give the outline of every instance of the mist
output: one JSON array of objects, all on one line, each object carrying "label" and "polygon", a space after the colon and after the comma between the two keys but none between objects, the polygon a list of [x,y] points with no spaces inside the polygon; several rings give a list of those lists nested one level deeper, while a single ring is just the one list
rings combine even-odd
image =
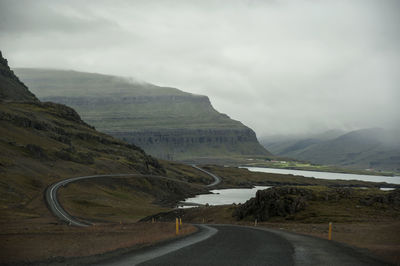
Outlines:
[{"label": "mist", "polygon": [[8,1],[0,0],[0,48],[12,67],[34,67],[68,69],[129,77],[158,85],[175,87],[188,92],[207,95],[216,109],[254,129],[259,137],[280,134],[310,134],[331,129],[350,130],[372,127],[400,129],[399,109],[400,89],[400,1],[347,0],[317,1],[309,0],[287,1],[282,0],[270,1],[171,1]]}]

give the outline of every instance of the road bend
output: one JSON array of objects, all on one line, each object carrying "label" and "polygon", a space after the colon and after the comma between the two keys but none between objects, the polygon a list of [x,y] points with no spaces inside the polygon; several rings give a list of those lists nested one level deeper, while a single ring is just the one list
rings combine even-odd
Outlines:
[{"label": "road bend", "polygon": [[264,229],[260,227],[252,227],[229,225],[198,225],[200,232],[169,243],[143,249],[105,261],[96,263],[104,266],[149,265],[212,265],[224,266],[245,265],[275,265],[279,266],[290,265],[330,265],[351,266],[384,265],[386,264],[360,250],[332,241],[286,232],[280,230]]},{"label": "road bend", "polygon": [[112,174],[108,175],[98,175],[84,176],[65,179],[55,183],[51,185],[46,189],[45,194],[45,199],[49,208],[56,217],[65,222],[71,225],[80,226],[84,227],[92,224],[87,221],[80,221],[73,217],[65,211],[59,202],[57,198],[57,193],[59,188],[68,184],[74,182],[81,180],[94,178],[107,177],[111,177],[134,176],[139,176],[136,174]]},{"label": "road bend", "polygon": [[[53,214],[61,220],[71,225],[84,227],[92,224],[87,221],[79,220],[72,216],[63,209],[57,198],[57,193],[59,188],[64,186],[70,183],[86,179],[98,178],[105,177],[126,177],[130,176],[141,177],[147,177],[158,178],[176,181],[177,182],[184,182],[166,177],[152,175],[130,174],[107,174],[105,175],[95,175],[76,177],[65,179],[55,183],[51,185],[46,189],[45,194],[45,199],[49,208]],[[208,174],[214,178],[214,182],[205,187],[211,187],[216,185],[220,183],[221,179],[217,176],[199,167],[192,165],[195,168],[203,172]]]},{"label": "road bend", "polygon": [[[228,265],[276,265],[280,266],[289,265],[336,265],[345,266],[388,265],[362,251],[333,241],[276,230],[259,227],[252,227],[229,225],[197,225],[199,229],[196,233],[180,239],[137,250],[105,261],[97,261],[96,265],[110,265],[114,266],[137,265]],[[69,183],[85,179],[106,177],[145,176],[136,174],[112,174],[108,175],[97,175],[69,178],[50,185],[46,190],[45,197],[51,211],[61,220],[76,226],[89,226],[90,222],[78,220],[64,210],[57,199],[57,190]],[[167,178],[157,176],[150,177]]]},{"label": "road bend", "polygon": [[214,182],[208,185],[206,185],[206,187],[210,187],[218,185],[220,182],[221,184],[221,178],[214,174],[193,164],[191,166],[196,169],[201,171],[209,175],[214,178]]}]

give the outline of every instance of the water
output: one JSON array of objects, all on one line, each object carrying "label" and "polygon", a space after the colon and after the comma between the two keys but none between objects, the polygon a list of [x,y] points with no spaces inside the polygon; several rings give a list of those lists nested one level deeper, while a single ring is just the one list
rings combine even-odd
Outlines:
[{"label": "water", "polygon": [[400,176],[392,176],[394,177],[386,176],[380,176],[366,175],[352,174],[336,173],[328,172],[308,171],[302,170],[280,169],[271,168],[253,167],[240,167],[242,168],[246,168],[251,171],[256,172],[274,173],[281,174],[289,174],[324,179],[328,179],[335,180],[339,179],[344,180],[358,180],[374,182],[385,182],[395,184],[400,184]]},{"label": "water", "polygon": [[236,204],[240,203],[244,203],[252,197],[254,197],[257,191],[265,189],[270,188],[269,186],[256,186],[253,188],[225,189],[211,190],[212,194],[206,194],[198,195],[192,198],[189,198],[184,201],[186,203],[192,203],[204,205],[208,203],[210,205],[224,205],[236,203]]}]

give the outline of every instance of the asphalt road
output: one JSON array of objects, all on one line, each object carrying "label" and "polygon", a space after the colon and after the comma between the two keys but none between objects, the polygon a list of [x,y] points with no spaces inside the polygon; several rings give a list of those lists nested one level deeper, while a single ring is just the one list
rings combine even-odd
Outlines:
[{"label": "asphalt road", "polygon": [[[67,213],[62,207],[57,198],[57,193],[59,188],[68,184],[69,183],[74,182],[85,179],[97,178],[104,177],[116,177],[129,176],[146,177],[161,178],[166,179],[173,180],[177,182],[183,182],[166,177],[150,175],[130,174],[110,174],[106,175],[96,175],[76,177],[65,179],[51,185],[46,189],[45,194],[45,199],[48,206],[52,213],[61,220],[71,225],[84,227],[92,224],[87,221],[79,220]],[[214,178],[214,182],[205,187],[211,187],[216,185],[220,183],[221,179],[217,176],[205,170],[194,165],[191,165],[195,168],[199,170],[208,174]]]},{"label": "asphalt road", "polygon": [[130,176],[134,176],[137,174],[112,174],[110,175],[99,175],[85,176],[70,178],[60,181],[51,185],[46,189],[45,194],[45,199],[47,204],[49,208],[53,213],[53,214],[61,220],[71,225],[82,226],[82,227],[91,225],[91,223],[86,221],[82,221],[78,220],[67,213],[62,207],[59,202],[57,198],[57,192],[60,187],[64,186],[69,183],[85,179],[97,178],[102,177],[107,177]]},{"label": "asphalt road", "polygon": [[206,186],[206,187],[210,187],[215,186],[221,182],[222,181],[221,178],[216,175],[201,168],[193,164],[192,167],[205,173],[209,175],[214,178],[214,182]]},{"label": "asphalt road", "polygon": [[[183,238],[132,252],[95,265],[111,265],[115,266],[136,265],[265,265],[338,265],[342,266],[373,265],[386,265],[362,251],[335,242],[287,232],[257,227],[249,227],[229,225],[199,225],[199,232]],[[62,208],[57,199],[57,189],[66,184],[84,179],[104,177],[133,176],[141,176],[136,174],[115,174],[111,175],[95,175],[71,178],[60,181],[48,187],[45,194],[46,200],[51,211],[60,219],[72,225],[81,226],[90,226],[89,222],[78,220],[70,215]]]},{"label": "asphalt road", "polygon": [[139,265],[147,266],[154,265],[228,265],[300,265],[338,265],[342,266],[375,265],[386,265],[380,261],[359,250],[332,241],[275,230],[265,229],[258,227],[248,227],[229,225],[200,225],[200,232],[182,239],[162,245],[140,250],[96,264],[106,266],[116,266]]}]

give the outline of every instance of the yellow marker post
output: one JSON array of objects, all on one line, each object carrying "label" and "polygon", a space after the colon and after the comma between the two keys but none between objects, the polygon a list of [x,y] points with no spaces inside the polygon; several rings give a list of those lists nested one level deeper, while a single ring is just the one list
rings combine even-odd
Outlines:
[{"label": "yellow marker post", "polygon": [[179,222],[177,217],[176,219],[176,235],[180,234],[179,233]]},{"label": "yellow marker post", "polygon": [[329,240],[332,240],[332,222],[329,222],[329,226],[328,237]]}]

